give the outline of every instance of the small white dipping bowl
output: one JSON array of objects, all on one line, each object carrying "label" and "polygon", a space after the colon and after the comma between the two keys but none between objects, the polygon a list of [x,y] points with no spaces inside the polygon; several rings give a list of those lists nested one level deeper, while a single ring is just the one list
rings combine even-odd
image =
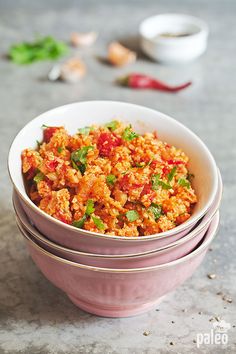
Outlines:
[{"label": "small white dipping bowl", "polygon": [[193,60],[201,55],[205,52],[207,45],[207,40],[209,31],[206,23],[200,19],[192,16],[180,14],[162,14],[154,16],[148,18],[141,23],[139,30],[141,41],[141,47],[144,53],[153,59],[161,62],[172,63],[179,63]]}]

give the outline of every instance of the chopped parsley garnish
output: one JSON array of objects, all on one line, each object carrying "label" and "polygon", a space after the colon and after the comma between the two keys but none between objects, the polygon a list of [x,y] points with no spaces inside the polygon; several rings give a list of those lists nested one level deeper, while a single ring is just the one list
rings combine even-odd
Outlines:
[{"label": "chopped parsley garnish", "polygon": [[91,199],[90,199],[87,201],[85,214],[89,216],[90,215],[95,211],[94,205],[94,201]]},{"label": "chopped parsley garnish", "polygon": [[116,176],[112,174],[111,174],[106,177],[106,181],[109,185],[113,186],[116,181]]},{"label": "chopped parsley garnish", "polygon": [[105,227],[105,226],[101,220],[100,218],[93,216],[92,215],[92,219],[94,223],[99,230],[103,230]]},{"label": "chopped parsley garnish", "polygon": [[89,135],[89,134],[92,129],[92,127],[86,126],[87,127],[79,128],[78,130],[78,134],[87,135],[85,136]]},{"label": "chopped parsley garnish", "polygon": [[38,149],[40,148],[41,144],[37,139],[36,141]]},{"label": "chopped parsley garnish", "polygon": [[78,228],[83,228],[84,224],[87,219],[87,217],[91,215],[95,210],[94,205],[94,201],[91,199],[90,199],[87,201],[85,213],[81,219],[73,222],[72,225]]},{"label": "chopped parsley garnish", "polygon": [[86,215],[84,215],[80,220],[74,221],[73,220],[72,225],[78,228],[83,228],[84,224],[86,220]]},{"label": "chopped parsley garnish", "polygon": [[111,130],[112,132],[113,130],[114,132],[115,128],[116,130],[119,124],[119,122],[115,120],[114,120],[110,122],[109,121],[106,125],[105,123],[105,127]]},{"label": "chopped parsley garnish", "polygon": [[190,186],[190,182],[184,178],[180,178],[178,181],[178,184],[183,187],[187,187],[189,190]]},{"label": "chopped parsley garnish", "polygon": [[132,127],[130,124],[129,127],[126,127],[122,135],[122,138],[127,141],[132,141],[133,139],[138,137],[139,135],[133,131],[132,132]]},{"label": "chopped parsley garnish", "polygon": [[50,126],[48,126],[44,124],[43,123],[42,128],[50,128]]},{"label": "chopped parsley garnish", "polygon": [[86,146],[71,153],[71,159],[72,165],[75,169],[80,170],[81,174],[83,175],[86,169],[87,163],[87,157],[88,151],[94,149],[94,147],[92,146]]},{"label": "chopped parsley garnish", "polygon": [[57,149],[58,153],[61,153],[63,151],[63,147],[60,147],[60,145]]},{"label": "chopped parsley garnish", "polygon": [[135,167],[139,168],[143,168],[148,166],[153,162],[153,158],[151,159],[146,163],[145,162],[137,163],[136,162]]},{"label": "chopped parsley garnish", "polygon": [[194,174],[188,172],[187,175],[187,180],[189,180],[191,182],[194,177],[195,177]]},{"label": "chopped parsley garnish", "polygon": [[138,219],[139,217],[139,215],[137,211],[135,210],[130,210],[126,212],[126,216],[129,221],[132,222]]},{"label": "chopped parsley garnish", "polygon": [[162,213],[162,207],[159,205],[155,203],[151,203],[151,206],[147,209],[152,212],[155,219],[156,220],[158,220],[160,217]]},{"label": "chopped parsley garnish", "polygon": [[158,175],[153,175],[151,180],[152,184],[152,188],[153,190],[157,190],[160,185],[163,189],[167,190],[173,188],[170,185],[161,180],[160,179],[160,174],[156,174]]},{"label": "chopped parsley garnish", "polygon": [[38,183],[43,180],[44,180],[45,176],[42,172],[38,172],[33,179],[34,181],[34,182]]},{"label": "chopped parsley garnish", "polygon": [[63,42],[59,41],[55,39],[51,36],[46,36],[44,37],[38,37],[32,42],[22,42],[14,45],[10,48],[9,52],[9,56],[12,61],[17,64],[23,65],[24,64],[30,64],[37,61],[48,60],[53,60],[57,59],[63,55],[67,53],[68,49],[67,45]]},{"label": "chopped parsley garnish", "polygon": [[168,178],[168,182],[172,181],[173,178],[176,172],[177,168],[177,166],[174,166],[170,172],[167,176]]},{"label": "chopped parsley garnish", "polygon": [[137,163],[135,164],[136,166],[134,167],[140,168],[144,168],[146,165],[143,163]]}]

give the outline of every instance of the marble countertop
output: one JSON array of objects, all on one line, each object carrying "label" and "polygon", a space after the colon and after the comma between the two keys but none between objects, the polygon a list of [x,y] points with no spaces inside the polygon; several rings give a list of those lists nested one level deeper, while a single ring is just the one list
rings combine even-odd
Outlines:
[{"label": "marble countertop", "polygon": [[[236,4],[234,0],[197,1],[177,0],[86,1],[58,0],[24,1],[0,0],[0,36],[1,40],[0,77],[1,82],[0,89],[1,104],[0,109],[1,134],[0,145],[0,235],[0,353],[59,354],[70,353],[123,353],[236,353],[235,327],[236,323],[235,291],[236,203],[236,146],[235,142],[236,122],[236,92],[235,83],[236,61],[236,48],[233,40],[236,36],[235,18]],[[111,99],[137,103],[165,112],[191,128],[207,144],[214,155],[223,177],[224,192],[221,210],[221,224],[219,233],[205,259],[192,278],[165,299],[158,308],[137,317],[122,319],[109,319],[97,317],[84,312],[75,307],[64,294],[49,283],[38,270],[29,257],[22,238],[16,226],[11,200],[12,188],[7,171],[6,162],[9,146],[17,131],[39,113],[56,106],[72,102],[93,99]],[[114,69],[99,59],[105,56],[107,44],[112,40],[117,39],[137,49],[137,28],[141,20],[150,15],[164,12],[182,12],[199,16],[208,22],[211,31],[207,53],[195,62],[180,66],[165,66],[152,62],[140,54],[138,61],[131,67]],[[38,63],[31,66],[16,66],[5,59],[4,55],[11,44],[31,37],[33,33],[51,34],[66,40],[73,30],[83,31],[94,30],[99,32],[99,38],[95,45],[80,52],[88,68],[88,75],[81,83],[74,85],[48,82],[46,76],[52,64],[48,62]],[[132,70],[152,74],[170,83],[177,83],[191,79],[195,84],[179,95],[147,91],[135,91],[115,86],[112,82],[116,77]],[[196,338],[198,333],[210,333],[213,319],[220,318],[231,324],[227,346],[206,344],[197,349]],[[216,273],[215,279],[208,279],[207,273]],[[228,298],[223,300],[219,292]]]}]

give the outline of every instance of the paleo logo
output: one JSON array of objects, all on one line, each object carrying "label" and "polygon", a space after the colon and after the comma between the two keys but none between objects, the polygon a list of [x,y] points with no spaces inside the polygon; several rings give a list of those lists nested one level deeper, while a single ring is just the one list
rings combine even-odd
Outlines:
[{"label": "paleo logo", "polygon": [[213,328],[207,333],[197,333],[197,339],[196,344],[197,342],[197,346],[199,349],[201,345],[227,345],[228,343],[228,330],[230,330],[231,326],[230,324],[223,320],[219,321],[213,322]]}]

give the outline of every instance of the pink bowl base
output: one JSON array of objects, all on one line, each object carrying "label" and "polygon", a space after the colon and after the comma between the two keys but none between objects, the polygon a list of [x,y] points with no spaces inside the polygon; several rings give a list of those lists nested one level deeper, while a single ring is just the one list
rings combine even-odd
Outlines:
[{"label": "pink bowl base", "polygon": [[73,303],[90,313],[102,316],[115,317],[120,317],[133,316],[149,310],[163,298],[163,296],[172,291],[190,277],[202,261],[206,253],[207,249],[186,262],[182,262],[170,267],[158,268],[141,272],[108,272],[102,272],[76,267],[64,262],[59,262],[54,258],[42,253],[30,243],[28,241],[28,248],[32,258],[38,267],[49,281],[68,294]]},{"label": "pink bowl base", "polygon": [[81,309],[89,313],[103,317],[107,317],[116,318],[136,316],[137,315],[142,314],[150,310],[161,303],[165,297],[166,296],[163,296],[156,300],[152,302],[141,305],[130,305],[126,307],[125,306],[121,306],[116,308],[113,307],[109,308],[106,306],[97,306],[87,302],[81,300],[77,298],[72,295],[66,294],[73,303],[75,305]]}]

